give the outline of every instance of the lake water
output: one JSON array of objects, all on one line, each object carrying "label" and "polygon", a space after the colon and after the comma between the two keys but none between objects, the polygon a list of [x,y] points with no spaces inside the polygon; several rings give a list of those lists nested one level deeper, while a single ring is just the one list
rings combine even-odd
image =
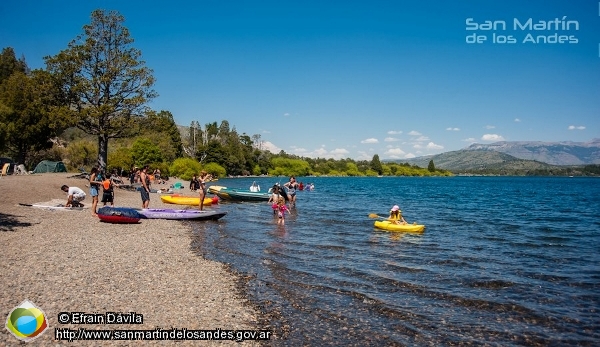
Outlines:
[{"label": "lake water", "polygon": [[[360,178],[299,177],[298,181],[315,183],[315,190],[298,192],[297,206],[287,218],[285,226],[277,226],[268,203],[239,203],[223,202],[215,208],[228,211],[228,215],[217,222],[194,222],[192,248],[207,258],[226,263],[247,278],[246,293],[249,299],[264,312],[268,326],[282,338],[269,343],[275,346],[309,345],[370,346],[514,345],[567,346],[599,346],[600,339],[600,178],[493,177],[407,178],[402,177]],[[423,234],[381,232],[374,228],[370,213],[386,216],[394,204],[399,204],[407,221],[427,225]],[[285,183],[287,178],[220,179],[216,184],[236,188],[248,188],[255,179],[264,191],[275,182]]]}]

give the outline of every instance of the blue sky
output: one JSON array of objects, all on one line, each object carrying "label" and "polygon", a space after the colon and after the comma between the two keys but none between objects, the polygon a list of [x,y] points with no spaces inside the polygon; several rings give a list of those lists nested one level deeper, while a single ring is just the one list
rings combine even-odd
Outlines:
[{"label": "blue sky", "polygon": [[[2,47],[13,47],[18,57],[24,56],[30,68],[45,68],[43,57],[59,53],[80,33],[95,9],[118,10],[125,18],[125,24],[157,81],[154,87],[159,96],[148,105],[153,109],[170,111],[181,126],[197,120],[201,125],[226,120],[240,133],[259,134],[266,148],[310,157],[370,159],[377,153],[381,159],[402,159],[462,149],[472,143],[491,143],[497,141],[570,141],[583,142],[600,137],[600,2],[587,0],[523,1],[482,0],[473,1],[78,1],[23,0],[0,2],[0,42]],[[534,38],[542,34],[552,40],[565,35],[564,43],[541,43],[523,42],[529,33]],[[529,19],[541,29],[541,22],[553,21],[546,30],[522,29]],[[485,30],[486,21],[496,22],[496,30]],[[475,35],[484,42],[470,44]],[[515,43],[493,42],[508,39]]]}]

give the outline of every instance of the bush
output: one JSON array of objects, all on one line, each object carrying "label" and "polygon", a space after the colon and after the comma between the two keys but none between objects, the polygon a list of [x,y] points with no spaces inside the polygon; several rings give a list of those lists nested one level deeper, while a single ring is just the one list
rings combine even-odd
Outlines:
[{"label": "bush", "polygon": [[178,158],[170,165],[169,172],[170,176],[178,177],[183,180],[191,180],[192,177],[199,174],[201,170],[201,164],[197,160],[190,158]]}]

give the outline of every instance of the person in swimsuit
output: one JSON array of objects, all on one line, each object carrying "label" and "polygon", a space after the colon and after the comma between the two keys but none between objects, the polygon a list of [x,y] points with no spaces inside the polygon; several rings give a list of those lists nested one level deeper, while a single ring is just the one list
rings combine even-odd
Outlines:
[{"label": "person in swimsuit", "polygon": [[290,202],[290,206],[295,207],[296,201],[296,191],[298,188],[298,184],[294,176],[290,176],[290,181],[284,184],[284,186],[287,190],[288,200]]},{"label": "person in swimsuit", "polygon": [[277,216],[278,218],[277,224],[284,225],[285,223],[285,214],[288,210],[286,205],[285,204],[285,200],[284,198],[280,196],[278,201],[276,205]]},{"label": "person in swimsuit", "polygon": [[98,168],[94,167],[91,169],[89,181],[90,187],[90,194],[92,198],[92,210],[91,212],[93,216],[97,216],[97,207],[98,203],[99,189],[101,185],[101,180],[99,180],[99,175]]},{"label": "person in swimsuit", "polygon": [[212,179],[212,175],[208,174],[206,171],[202,171],[200,175],[198,180],[199,182],[199,197],[200,195],[199,208],[201,210],[203,210],[203,202],[206,197],[207,191],[206,181],[207,182],[208,182]]},{"label": "person in swimsuit", "polygon": [[145,166],[144,166],[140,174],[140,180],[142,184],[141,190],[142,208],[146,209],[147,208],[149,207],[150,197],[150,178],[147,172],[148,170],[148,165],[147,165]]}]

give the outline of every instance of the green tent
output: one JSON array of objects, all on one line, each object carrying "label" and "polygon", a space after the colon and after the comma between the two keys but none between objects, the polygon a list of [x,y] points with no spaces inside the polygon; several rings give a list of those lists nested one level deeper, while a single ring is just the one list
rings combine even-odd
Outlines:
[{"label": "green tent", "polygon": [[59,162],[43,160],[39,163],[38,164],[33,171],[35,173],[61,172],[67,172],[67,170],[63,162],[59,161]]}]

